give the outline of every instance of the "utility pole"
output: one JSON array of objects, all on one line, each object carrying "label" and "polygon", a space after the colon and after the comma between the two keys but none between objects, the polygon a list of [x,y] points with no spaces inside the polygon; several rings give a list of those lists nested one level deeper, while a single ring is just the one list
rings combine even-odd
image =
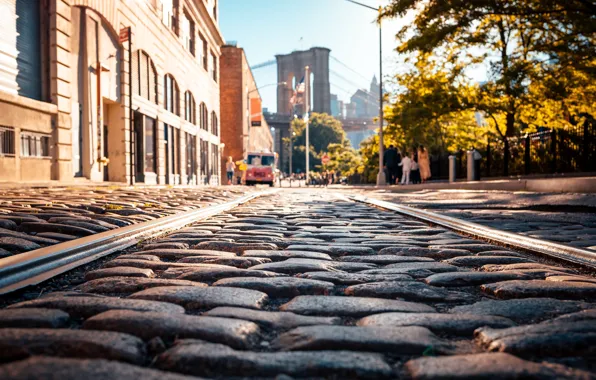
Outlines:
[{"label": "utility pole", "polygon": [[309,124],[310,90],[310,83],[309,70],[309,66],[305,66],[305,92],[304,96],[305,98],[304,102],[305,114],[305,121],[306,143],[305,141],[306,149],[306,184],[308,187],[309,181]]}]

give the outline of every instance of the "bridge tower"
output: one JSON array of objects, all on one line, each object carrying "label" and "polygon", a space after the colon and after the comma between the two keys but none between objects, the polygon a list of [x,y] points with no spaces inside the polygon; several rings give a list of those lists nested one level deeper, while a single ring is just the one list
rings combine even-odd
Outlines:
[{"label": "bridge tower", "polygon": [[278,75],[278,82],[285,82],[289,85],[283,86],[279,86],[277,91],[277,114],[291,115],[293,111],[291,107],[290,102],[293,92],[292,84],[294,79],[298,84],[305,74],[305,67],[309,65],[310,71],[314,74],[312,91],[313,93],[313,102],[311,108],[312,112],[327,113],[331,113],[329,70],[329,62],[330,48],[314,47],[305,51],[295,51],[289,54],[281,55],[276,55]]}]

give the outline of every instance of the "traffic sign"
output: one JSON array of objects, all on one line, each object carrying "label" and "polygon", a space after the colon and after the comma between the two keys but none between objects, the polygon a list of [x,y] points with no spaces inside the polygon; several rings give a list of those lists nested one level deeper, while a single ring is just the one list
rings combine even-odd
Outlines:
[{"label": "traffic sign", "polygon": [[330,157],[326,154],[324,154],[321,159],[321,161],[324,165],[325,164],[329,163],[330,159]]}]

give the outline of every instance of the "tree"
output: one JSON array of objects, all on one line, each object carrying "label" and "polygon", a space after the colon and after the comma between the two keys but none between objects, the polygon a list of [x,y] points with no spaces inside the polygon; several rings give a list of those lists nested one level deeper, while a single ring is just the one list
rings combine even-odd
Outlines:
[{"label": "tree", "polygon": [[[310,149],[309,162],[310,170],[321,169],[322,167],[321,158],[324,153],[328,152],[329,146],[333,145],[334,152],[340,156],[344,154],[343,150],[349,150],[350,146],[347,137],[340,121],[329,115],[324,113],[313,113],[310,115],[309,132],[309,141]],[[293,172],[305,172],[306,144],[306,128],[304,120],[300,119],[294,119],[291,124],[291,130],[297,134],[293,139],[293,150],[292,154],[293,168]],[[289,138],[285,141],[289,146]],[[338,145],[342,150],[337,150]]]}]

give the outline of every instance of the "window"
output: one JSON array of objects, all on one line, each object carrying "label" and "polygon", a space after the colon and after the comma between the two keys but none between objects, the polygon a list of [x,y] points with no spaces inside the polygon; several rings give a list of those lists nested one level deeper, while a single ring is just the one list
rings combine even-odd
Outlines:
[{"label": "window", "polygon": [[196,173],[196,167],[197,169],[196,160],[196,136],[192,135],[188,133],[185,133],[186,153],[186,172],[189,185],[191,182],[193,177]]},{"label": "window", "polygon": [[0,127],[0,155],[15,155],[15,133],[12,128],[4,127]]},{"label": "window", "polygon": [[161,0],[162,6],[162,22],[170,29],[177,34],[177,24],[176,11],[178,7],[178,0]]},{"label": "window", "polygon": [[206,131],[210,130],[209,129],[208,120],[208,112],[207,108],[204,103],[201,103],[200,108],[200,128]]},{"label": "window", "polygon": [[201,171],[201,175],[205,177],[208,173],[208,144],[209,146],[208,141],[202,140],[201,138],[200,143],[200,155],[201,163],[200,161]]},{"label": "window", "polygon": [[181,17],[180,34],[181,39],[182,39],[186,49],[190,51],[192,55],[195,55],[195,27],[194,23],[189,15],[184,11]]},{"label": "window", "polygon": [[214,53],[211,53],[212,63],[212,74],[213,80],[217,82],[217,74],[218,76],[217,69],[218,69],[217,64],[217,58]]},{"label": "window", "polygon": [[218,121],[216,113],[213,111],[211,114],[211,133],[216,136],[218,136]]},{"label": "window", "polygon": [[218,145],[214,144],[211,144],[211,155],[210,170],[210,174],[213,175],[217,175],[218,173],[218,165],[219,167],[218,160],[218,156],[219,158],[218,151]]},{"label": "window", "polygon": [[156,138],[156,125],[155,120],[149,117],[144,116],[145,122],[144,130],[145,148],[145,165],[144,169],[146,172],[150,172],[157,173],[156,167],[157,163],[156,156],[155,142]]},{"label": "window", "polygon": [[166,74],[164,81],[164,105],[165,109],[180,116],[180,112],[179,101],[180,98],[179,91],[177,84],[174,78],[170,74]]},{"label": "window", "polygon": [[50,139],[49,135],[25,132],[26,133],[21,133],[21,157],[50,157]]},{"label": "window", "polygon": [[213,14],[214,20],[218,21],[217,20],[217,0],[215,0],[214,3],[213,10]]},{"label": "window", "polygon": [[154,65],[150,57],[143,51],[137,51],[133,56],[132,67],[133,65],[133,76],[132,81],[133,89],[133,93],[151,101],[157,104],[157,73]]},{"label": "window", "polygon": [[193,96],[191,92],[186,90],[185,95],[185,114],[184,116],[186,121],[188,121],[194,124],[196,124],[196,104]]},{"label": "window", "polygon": [[202,45],[202,63],[205,70],[208,70],[208,46],[207,42],[203,36],[201,35],[200,37]]}]

